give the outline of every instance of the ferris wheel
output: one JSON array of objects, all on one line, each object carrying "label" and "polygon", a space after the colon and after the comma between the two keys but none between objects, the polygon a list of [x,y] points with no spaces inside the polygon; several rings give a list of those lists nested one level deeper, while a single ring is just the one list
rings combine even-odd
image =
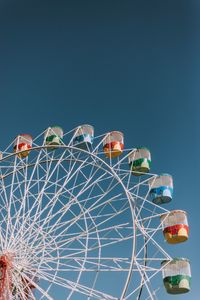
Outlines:
[{"label": "ferris wheel", "polygon": [[172,258],[162,246],[163,233],[167,243],[174,244],[186,241],[188,237],[187,213],[181,210],[167,211],[165,203],[171,201],[173,193],[173,181],[170,174],[150,174],[151,158],[150,151],[144,147],[129,149],[124,148],[124,135],[117,130],[94,137],[94,128],[89,125],[82,125],[64,134],[62,128],[58,126],[49,127],[35,138],[27,134],[19,134],[1,154],[0,163],[0,300],[36,300],[46,299],[50,300],[87,299],[115,300],[136,299],[158,299],[157,293],[158,289],[154,282],[161,281],[162,272],[164,285],[168,293],[177,294],[189,292],[191,277],[189,260],[182,258]]}]

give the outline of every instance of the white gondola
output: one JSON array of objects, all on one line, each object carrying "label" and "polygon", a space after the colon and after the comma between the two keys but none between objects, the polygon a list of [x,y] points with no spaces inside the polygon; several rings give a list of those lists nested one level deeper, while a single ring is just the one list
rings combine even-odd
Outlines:
[{"label": "white gondola", "polygon": [[53,150],[58,146],[62,144],[63,134],[63,129],[61,127],[57,126],[53,126],[48,128],[45,133],[45,145],[50,146],[52,146],[47,149]]},{"label": "white gondola", "polygon": [[149,172],[151,164],[151,155],[149,150],[145,147],[139,147],[141,148],[134,149],[130,152],[128,158],[130,167],[132,172],[135,176],[139,176]]},{"label": "white gondola", "polygon": [[155,177],[149,181],[150,188],[150,192],[151,198],[153,203],[158,204],[162,204],[170,202],[172,200],[173,192],[173,179],[171,175],[167,174],[162,174],[160,175]]},{"label": "white gondola", "polygon": [[189,292],[191,288],[191,276],[190,263],[188,259],[182,258],[176,258],[171,261],[163,261],[161,265],[162,265],[163,269],[162,270],[163,276],[163,280],[166,291],[170,294],[181,294]]},{"label": "white gondola", "polygon": [[92,144],[94,139],[94,127],[90,125],[84,125],[80,126],[76,129],[73,141],[73,145],[76,147],[86,150],[90,150]]}]

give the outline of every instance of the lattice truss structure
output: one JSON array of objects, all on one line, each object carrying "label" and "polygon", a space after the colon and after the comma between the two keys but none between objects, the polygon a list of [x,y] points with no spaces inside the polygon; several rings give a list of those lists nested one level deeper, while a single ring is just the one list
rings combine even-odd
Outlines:
[{"label": "lattice truss structure", "polygon": [[94,138],[93,146],[84,149],[73,145],[74,130],[64,134],[61,144],[53,148],[45,144],[44,131],[34,139],[29,154],[23,158],[23,151],[13,152],[13,141],[2,153],[2,157],[0,161],[0,256],[1,282],[0,286],[1,300],[54,299],[64,300],[69,299],[104,299],[108,300],[125,299],[157,299],[156,292],[158,287],[153,285],[156,276],[162,284],[161,274],[157,275],[161,270],[161,261],[172,259],[162,246],[162,230],[160,220],[160,215],[169,211],[151,202],[149,192],[151,187],[148,182],[157,175],[149,173],[134,177],[128,163],[128,156],[130,149],[124,149],[123,154],[115,158],[107,158],[102,149],[106,134]]}]

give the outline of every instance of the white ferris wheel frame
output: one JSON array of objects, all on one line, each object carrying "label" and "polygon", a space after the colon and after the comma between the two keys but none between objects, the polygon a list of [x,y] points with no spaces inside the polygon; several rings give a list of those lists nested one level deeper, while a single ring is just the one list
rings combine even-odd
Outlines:
[{"label": "white ferris wheel frame", "polygon": [[[34,245],[39,237],[41,250],[35,255],[41,255],[40,263],[36,259],[37,270],[27,268],[28,272],[24,271],[29,260],[31,261],[33,253],[26,250],[27,257],[14,259],[13,266],[13,283],[17,288],[17,295],[9,296],[14,300],[20,299],[27,300],[27,290],[31,299],[54,299],[50,292],[53,286],[59,286],[69,291],[64,299],[77,299],[78,293],[88,299],[131,299],[134,295],[139,300],[143,287],[147,288],[145,299],[157,299],[156,293],[158,289],[151,286],[151,281],[162,269],[161,265],[157,268],[149,266],[153,262],[160,262],[165,259],[171,260],[170,256],[156,240],[155,236],[162,230],[162,222],[155,228],[150,227],[152,220],[157,219],[164,213],[170,211],[153,203],[148,199],[150,187],[145,196],[140,195],[140,187],[148,185],[149,179],[158,176],[150,172],[144,179],[138,178],[138,182],[131,186],[132,175],[130,169],[124,169],[124,164],[127,163],[129,149],[124,150],[124,154],[116,160],[110,159],[104,160],[102,146],[107,134],[96,137],[97,143],[93,149],[81,149],[73,145],[73,140],[76,130],[73,129],[63,137],[72,134],[69,143],[56,146],[55,151],[48,151],[53,147],[43,144],[39,145],[35,142],[43,136],[45,132],[36,137],[30,152],[34,156],[31,162],[28,155],[26,158],[19,158],[18,154],[25,152],[11,153],[13,142],[6,148],[0,161],[0,180],[1,184],[0,199],[0,214],[2,218],[0,222],[1,227],[6,229],[0,231],[0,244],[2,255],[6,252],[13,253],[13,249],[20,250],[24,242],[30,243],[29,247],[34,249]],[[77,222],[84,220],[85,229],[82,234],[85,239],[84,250],[78,251],[79,257],[70,256],[80,268],[71,267],[66,263],[67,255],[62,256],[66,240],[64,225],[71,227],[75,224],[83,231],[82,225]],[[116,296],[95,288],[101,272],[112,274],[126,272],[126,277],[120,295]],[[74,179],[74,185],[67,191],[72,199],[58,211],[53,212],[59,201],[59,196],[70,180],[80,175],[85,176],[83,168],[91,167],[91,173],[81,185]],[[110,247],[114,244],[126,243],[127,240],[131,240],[132,248],[131,257],[115,256],[101,257],[104,247]],[[120,211],[116,211],[114,203],[116,195],[101,204],[101,200],[113,189],[114,180],[124,191],[123,199],[127,206],[121,206]],[[97,195],[97,201],[93,195],[94,202],[86,209],[87,199],[79,201],[79,196],[95,186],[102,189],[102,194]],[[126,212],[128,206],[131,220],[125,220],[119,224],[111,225],[102,229],[97,228],[122,215]],[[73,214],[70,210],[73,203],[80,209],[79,215],[74,215],[73,222],[63,221],[63,217],[68,211]],[[96,272],[93,282],[91,287],[81,284],[81,278],[84,273]],[[59,275],[65,266],[64,272],[79,272],[76,282],[66,279]],[[49,200],[49,210],[45,216],[45,222],[40,217],[46,209],[42,204],[44,194]],[[149,244],[154,245],[157,251],[152,257],[144,257]],[[91,250],[89,244],[93,230],[96,234],[97,247]],[[136,271],[141,280],[136,287],[132,287],[132,280]],[[56,267],[52,275],[47,268],[45,272],[44,264],[48,265],[51,261]],[[107,206],[113,207],[113,213],[107,215],[100,212]],[[110,189],[104,190],[103,184],[105,180],[110,180]],[[51,200],[46,189],[55,188],[55,192]],[[101,241],[112,233],[118,234],[118,238],[107,237],[107,244]],[[34,278],[48,282],[48,287],[41,286]],[[138,251],[136,241],[141,238],[145,241]],[[38,191],[36,195],[31,195],[31,188],[38,186]],[[40,175],[43,163],[47,167],[45,175]],[[74,243],[76,237],[72,232],[68,242]],[[98,257],[89,256],[88,254],[98,249]],[[27,196],[34,200],[32,206],[28,207]],[[66,173],[63,183],[59,174],[60,170]],[[69,169],[64,170],[63,164],[66,160],[70,165]],[[57,255],[51,256],[52,246],[56,247]],[[53,236],[54,230],[60,233],[61,240],[59,241],[57,236]],[[91,214],[99,209],[100,213],[95,219]],[[143,210],[149,211],[149,216],[141,217]],[[53,225],[48,226],[57,214],[59,216]],[[133,235],[124,235],[123,230],[132,231]],[[87,224],[87,217],[92,221],[94,228]],[[38,293],[36,297],[30,285],[34,286]],[[56,174],[57,182],[51,182],[51,178]],[[103,218],[102,223],[95,223],[97,219]],[[94,177],[101,168],[101,176]],[[145,204],[152,206],[152,210],[145,208]],[[74,190],[79,189],[79,193],[74,196]],[[60,156],[56,156],[57,148],[60,152]],[[163,257],[156,257],[158,253],[162,253]],[[21,278],[29,283],[25,285]],[[4,184],[9,177],[9,184]],[[86,265],[94,266],[87,269]],[[141,202],[138,207],[135,202]],[[51,233],[53,238],[48,240]],[[42,223],[44,228],[40,228]]]}]

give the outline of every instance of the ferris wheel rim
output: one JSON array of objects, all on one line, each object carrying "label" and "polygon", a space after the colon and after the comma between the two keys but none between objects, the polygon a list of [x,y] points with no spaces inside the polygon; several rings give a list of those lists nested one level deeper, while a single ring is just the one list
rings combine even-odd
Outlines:
[{"label": "ferris wheel rim", "polygon": [[[74,150],[78,152],[81,152],[89,156],[92,156],[94,159],[98,159],[102,164],[100,167],[106,172],[113,176],[119,183],[123,189],[129,204],[130,209],[132,218],[131,218],[133,229],[134,234],[136,234],[136,230],[134,228],[136,225],[135,220],[135,211],[133,206],[135,205],[133,197],[130,193],[129,189],[124,183],[120,177],[116,172],[115,167],[115,165],[111,165],[105,161],[105,160],[98,156],[99,154],[98,152],[86,150],[80,148],[72,145],[57,145],[59,146],[55,146],[55,150],[57,149],[61,149],[65,150],[69,149],[70,151]],[[126,283],[122,292],[120,299],[125,299],[126,291],[128,287],[130,278],[131,278],[132,274],[132,268],[135,261],[135,251],[136,235],[132,240],[132,248],[131,263],[129,268],[129,272],[127,276]],[[53,147],[50,145],[42,145],[40,146],[34,146],[30,149],[28,150],[31,152],[38,151],[38,153],[43,150],[47,150]],[[1,159],[0,158],[0,162],[2,162],[16,156],[21,153],[26,152],[23,150],[10,154],[7,155]],[[32,165],[28,163],[28,159],[20,158],[21,161],[22,159],[25,163],[26,167],[28,166],[32,167],[34,163]],[[10,174],[6,174],[4,178],[2,175],[0,179],[4,179],[7,175],[8,176],[12,174],[12,171]],[[95,166],[95,160],[92,162],[88,163],[94,166]],[[120,162],[124,160],[124,156],[122,159],[118,161],[118,165]],[[82,160],[79,160],[80,164],[84,162],[83,158]],[[156,176],[158,175],[149,173],[148,175],[151,175]],[[59,160],[59,158],[54,158],[54,161]],[[154,206],[158,206],[160,209],[160,206],[155,204],[154,205]],[[102,165],[106,167],[104,169]],[[65,159],[61,160],[64,161]],[[168,210],[164,210],[167,211],[168,213]],[[41,161],[38,162],[41,163]],[[100,153],[101,154],[104,152]],[[44,161],[45,162],[48,160]],[[86,252],[85,255],[86,257]],[[81,277],[80,273],[79,274]]]},{"label": "ferris wheel rim", "polygon": [[[120,177],[117,175],[112,166],[111,166],[98,156],[98,153],[94,153],[77,147],[66,145],[61,145],[54,147],[57,149],[69,150],[73,150],[80,151],[85,154],[91,156],[96,159],[97,159],[101,162],[103,166],[107,167],[102,169],[107,173],[109,169],[109,174],[115,177],[115,179],[119,182],[123,189],[127,197],[127,198],[131,212],[132,218],[132,223],[134,226],[134,221],[132,204],[128,190],[124,185]],[[131,275],[132,271],[132,266],[134,261],[133,256],[134,258],[134,252],[133,250],[131,260],[131,264],[129,268],[129,273],[127,276],[127,278],[124,290],[126,290],[128,286],[129,279]],[[32,152],[35,150],[39,152],[42,150],[47,149],[47,150],[51,148],[53,146],[43,145],[41,146],[36,146],[32,147],[29,151]],[[8,154],[8,155],[3,157],[0,161],[1,162],[11,158],[14,157],[16,158],[18,154],[25,152],[24,150],[20,150],[22,151],[18,151],[15,153]],[[9,173],[11,174],[6,174],[5,177],[10,175],[13,173]],[[124,294],[123,290],[120,300]],[[82,160],[80,160],[80,162],[85,162]],[[25,161],[22,157],[21,160]],[[24,169],[24,166],[20,167]],[[134,238],[133,240],[133,245],[134,243]],[[92,163],[95,165],[95,162]],[[26,161],[25,163],[26,166]]]}]

